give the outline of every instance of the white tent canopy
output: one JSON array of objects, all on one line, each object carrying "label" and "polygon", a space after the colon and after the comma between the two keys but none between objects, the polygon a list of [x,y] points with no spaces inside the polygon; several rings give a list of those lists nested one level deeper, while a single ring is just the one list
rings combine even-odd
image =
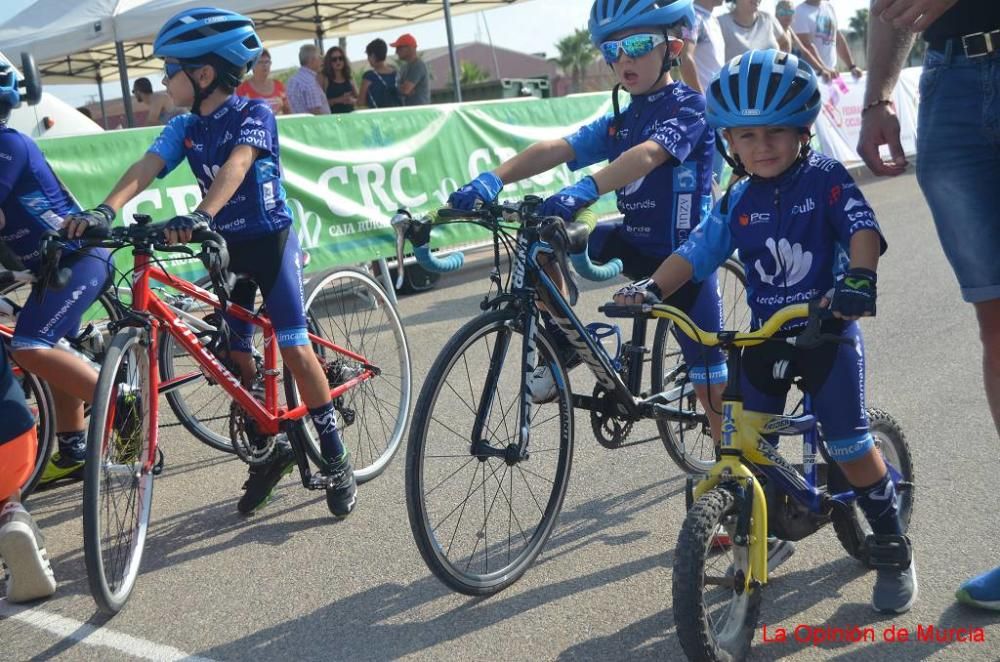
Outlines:
[{"label": "white tent canopy", "polygon": [[490,9],[511,4],[519,0],[352,0],[38,0],[30,6],[0,26],[0,49],[10,53],[28,51],[34,55],[44,79],[50,83],[62,83],[117,79],[122,58],[131,75],[149,75],[161,71],[161,65],[151,60],[153,38],[167,18],[187,8],[210,5],[241,12],[254,18],[261,36],[269,46],[296,40],[336,37],[390,29],[408,23],[444,18],[447,11],[458,14]]}]

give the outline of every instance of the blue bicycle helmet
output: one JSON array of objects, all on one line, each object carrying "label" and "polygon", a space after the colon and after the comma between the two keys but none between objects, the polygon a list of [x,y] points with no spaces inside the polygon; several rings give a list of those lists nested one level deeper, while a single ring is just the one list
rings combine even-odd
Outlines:
[{"label": "blue bicycle helmet", "polygon": [[590,15],[588,27],[592,42],[596,45],[608,40],[611,35],[622,30],[648,26],[657,26],[665,28],[680,23],[686,23],[687,27],[694,28],[695,18],[692,0],[595,0]]},{"label": "blue bicycle helmet", "polygon": [[706,95],[707,107],[706,118],[711,127],[717,129],[752,126],[784,126],[806,128],[814,123],[821,109],[821,98],[816,77],[809,64],[793,55],[772,49],[764,50],[751,50],[734,58],[724,66],[710,84]]},{"label": "blue bicycle helmet", "polygon": [[230,65],[242,75],[249,71],[263,50],[262,44],[255,31],[252,19],[237,13],[218,8],[194,8],[182,12],[170,18],[159,32],[154,42],[154,56],[160,58],[174,58],[185,63],[206,63],[211,59],[217,58]]},{"label": "blue bicycle helmet", "polygon": [[0,60],[0,108],[7,110],[15,108],[19,106],[21,101],[21,96],[18,89],[19,83],[19,78],[15,69],[7,62]]}]

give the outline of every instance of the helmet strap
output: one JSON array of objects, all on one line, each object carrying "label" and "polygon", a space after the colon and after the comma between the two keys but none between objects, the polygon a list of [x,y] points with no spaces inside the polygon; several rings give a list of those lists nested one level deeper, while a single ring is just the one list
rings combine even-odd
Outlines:
[{"label": "helmet strap", "polygon": [[218,72],[216,70],[216,76],[212,81],[203,91],[186,67],[183,71],[188,78],[192,86],[194,94],[194,98],[191,109],[192,114],[200,115],[200,105],[206,99],[215,91],[220,81]]},{"label": "helmet strap", "polygon": [[610,137],[617,137],[618,131],[619,131],[622,119],[620,108],[619,96],[618,95],[622,84],[618,83],[614,85],[612,92],[613,118],[608,131]]}]

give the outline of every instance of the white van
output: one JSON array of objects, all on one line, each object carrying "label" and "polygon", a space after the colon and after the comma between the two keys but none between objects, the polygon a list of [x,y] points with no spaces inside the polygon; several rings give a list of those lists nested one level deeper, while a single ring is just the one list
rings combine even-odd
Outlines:
[{"label": "white van", "polygon": [[[100,126],[68,104],[48,93],[42,92],[39,102],[31,106],[28,94],[23,95],[21,105],[12,111],[7,123],[8,126],[34,138],[88,134],[104,132]],[[14,66],[20,80],[25,80],[22,69],[15,64],[1,52],[0,59]]]}]

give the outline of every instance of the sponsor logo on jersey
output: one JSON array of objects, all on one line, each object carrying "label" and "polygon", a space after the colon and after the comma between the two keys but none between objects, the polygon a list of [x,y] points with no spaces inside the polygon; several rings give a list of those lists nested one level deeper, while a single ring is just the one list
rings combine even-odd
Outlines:
[{"label": "sponsor logo on jersey", "polygon": [[269,210],[275,207],[276,203],[274,189],[275,185],[275,181],[269,181],[262,184],[263,202],[265,209]]},{"label": "sponsor logo on jersey", "polygon": [[12,161],[12,155],[0,152],[0,159],[3,159],[7,161]]},{"label": "sponsor logo on jersey", "polygon": [[813,254],[809,251],[804,251],[800,243],[791,244],[785,237],[777,242],[770,236],[764,243],[770,252],[776,266],[774,273],[768,273],[761,260],[756,260],[754,266],[761,281],[768,285],[780,285],[786,287],[791,287],[802,281],[808,274],[811,268],[813,260]]},{"label": "sponsor logo on jersey", "polygon": [[691,218],[692,196],[690,193],[687,193],[678,195],[677,220],[677,229],[689,230],[691,227]]},{"label": "sponsor logo on jersey", "polygon": [[801,203],[793,205],[790,214],[795,215],[812,211],[815,209],[815,204],[812,197],[808,197]]},{"label": "sponsor logo on jersey", "polygon": [[655,200],[649,199],[638,201],[622,201],[619,206],[623,212],[630,212],[643,210],[656,209],[656,204]]},{"label": "sponsor logo on jersey", "polygon": [[252,117],[248,117],[243,120],[240,126],[241,128],[246,125],[257,126],[263,126],[263,121],[257,119]]},{"label": "sponsor logo on jersey", "polygon": [[842,187],[839,185],[835,185],[830,189],[828,199],[830,205],[835,204],[840,199],[842,192]]},{"label": "sponsor logo on jersey", "polygon": [[204,148],[204,143],[196,143],[189,137],[185,137],[184,141],[184,145],[186,149],[191,150],[197,152],[203,152]]},{"label": "sponsor logo on jersey", "polygon": [[221,118],[226,115],[229,111],[229,106],[223,106],[220,110],[213,114],[213,119],[217,120]]},{"label": "sponsor logo on jersey", "polygon": [[697,179],[693,169],[683,166],[678,166],[674,172],[675,185],[678,191],[692,191],[696,188]]},{"label": "sponsor logo on jersey", "polygon": [[844,207],[845,212],[849,212],[858,207],[864,207],[865,203],[857,199],[852,197],[847,202]]},{"label": "sponsor logo on jersey", "polygon": [[628,184],[621,189],[621,195],[626,196],[630,195],[636,192],[641,187],[645,180],[645,175],[636,180]]},{"label": "sponsor logo on jersey", "polygon": [[771,215],[769,212],[765,213],[756,213],[745,214],[741,214],[738,221],[741,226],[746,227],[771,222]]}]

